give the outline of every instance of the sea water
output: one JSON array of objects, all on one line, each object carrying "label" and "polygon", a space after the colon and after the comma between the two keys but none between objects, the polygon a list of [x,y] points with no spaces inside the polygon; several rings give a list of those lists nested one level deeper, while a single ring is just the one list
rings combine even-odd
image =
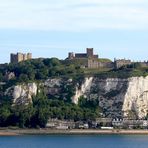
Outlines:
[{"label": "sea water", "polygon": [[131,136],[131,135],[92,135],[87,136],[81,135],[63,135],[65,136],[59,135],[38,135],[40,136],[34,135],[36,136],[31,135],[27,136],[28,135],[24,136],[1,136],[0,139],[0,148],[148,148],[148,136],[138,135]]}]

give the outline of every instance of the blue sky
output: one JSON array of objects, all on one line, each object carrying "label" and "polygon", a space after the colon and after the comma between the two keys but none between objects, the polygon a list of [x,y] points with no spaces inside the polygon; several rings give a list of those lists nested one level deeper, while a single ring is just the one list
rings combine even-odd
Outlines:
[{"label": "blue sky", "polygon": [[114,59],[114,57],[131,59],[137,61],[148,60],[148,0],[0,0],[0,48],[1,54],[0,63],[9,62],[9,54],[12,52],[32,52],[34,57],[56,57],[63,59],[67,57],[67,52],[71,51],[78,52],[85,52],[85,48],[89,47],[93,47],[96,53],[97,53],[102,57]]}]

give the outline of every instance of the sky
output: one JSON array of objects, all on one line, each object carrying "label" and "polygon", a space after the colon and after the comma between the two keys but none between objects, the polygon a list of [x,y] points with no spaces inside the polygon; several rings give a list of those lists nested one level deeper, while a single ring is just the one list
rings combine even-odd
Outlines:
[{"label": "sky", "polygon": [[0,63],[9,62],[10,57],[10,53],[23,52],[32,52],[34,58],[41,57],[49,58],[53,57],[57,57],[60,59],[65,59],[70,51],[76,52],[85,52],[86,48],[90,47],[94,48],[95,53],[98,54],[102,58],[109,58],[113,60],[115,58],[119,59],[123,58],[130,59],[134,61],[141,61],[148,60],[148,0],[0,0]]}]

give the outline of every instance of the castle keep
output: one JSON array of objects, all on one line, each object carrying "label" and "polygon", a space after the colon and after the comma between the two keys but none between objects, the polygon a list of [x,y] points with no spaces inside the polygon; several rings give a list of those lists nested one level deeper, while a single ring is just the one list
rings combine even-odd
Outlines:
[{"label": "castle keep", "polygon": [[84,61],[82,67],[87,68],[99,68],[99,65],[98,60],[99,56],[98,55],[94,55],[94,49],[92,48],[86,48],[86,53],[75,53],[71,52],[68,54],[68,58],[66,59],[71,60],[75,60],[73,59],[81,60],[85,61],[85,63]]},{"label": "castle keep", "polygon": [[75,54],[72,52],[69,53],[68,59],[76,59],[85,58],[89,58],[98,59],[98,55],[94,55],[93,51],[94,53],[93,48],[87,48],[86,51],[86,53],[75,53]]},{"label": "castle keep", "polygon": [[32,59],[32,53],[26,53],[28,54],[20,53],[15,54],[11,53],[10,58],[10,62],[13,63],[19,63],[19,62],[28,60]]}]

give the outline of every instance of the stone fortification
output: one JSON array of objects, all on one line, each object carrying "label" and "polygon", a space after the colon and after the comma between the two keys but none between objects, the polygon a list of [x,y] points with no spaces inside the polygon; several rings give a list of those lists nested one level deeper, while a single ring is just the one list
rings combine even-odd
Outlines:
[{"label": "stone fortification", "polygon": [[92,48],[87,48],[86,51],[86,53],[75,53],[71,52],[68,54],[68,58],[66,59],[71,60],[77,59],[78,60],[83,59],[87,59],[84,65],[80,65],[83,67],[88,68],[99,68],[98,58],[99,56],[94,54],[94,49]]},{"label": "stone fortification", "polygon": [[132,64],[131,60],[121,59],[116,60],[115,58],[114,62],[109,61],[107,62],[103,62],[99,61],[99,56],[94,54],[94,52],[93,48],[87,48],[86,51],[86,53],[77,53],[71,52],[68,54],[68,58],[66,59],[71,60],[77,59],[78,60],[83,59],[87,59],[86,63],[83,65],[82,66],[82,67],[89,68],[102,68],[117,69],[123,66],[131,65]]},{"label": "stone fortification", "polygon": [[13,63],[17,63],[28,60],[32,59],[32,53],[22,54],[24,53],[19,53],[15,54],[11,53],[10,58],[10,62]]}]

